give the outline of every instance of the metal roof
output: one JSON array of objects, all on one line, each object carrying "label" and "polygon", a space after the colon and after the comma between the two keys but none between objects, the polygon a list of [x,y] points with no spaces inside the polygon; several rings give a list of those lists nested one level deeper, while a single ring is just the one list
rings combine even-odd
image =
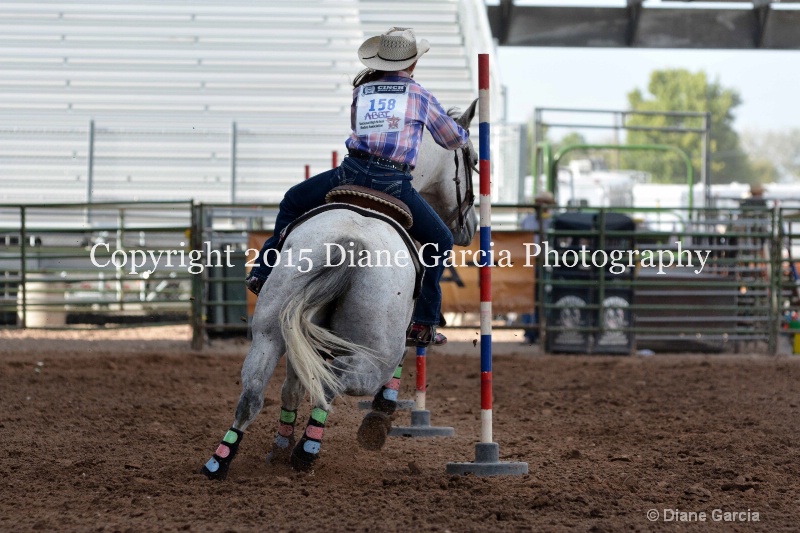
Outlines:
[{"label": "metal roof", "polygon": [[655,3],[631,0],[624,7],[576,7],[560,5],[517,5],[511,0],[501,0],[500,5],[486,6],[493,34],[500,46],[674,48],[693,49],[755,49],[800,50],[800,0],[773,2],[768,0],[723,2],[689,2],[667,1]]}]

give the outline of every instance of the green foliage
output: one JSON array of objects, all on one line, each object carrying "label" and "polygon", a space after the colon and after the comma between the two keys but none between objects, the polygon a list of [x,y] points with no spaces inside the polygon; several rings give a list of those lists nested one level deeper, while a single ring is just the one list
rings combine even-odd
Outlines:
[{"label": "green foliage", "polygon": [[751,161],[751,166],[753,173],[755,182],[760,183],[766,183],[778,181],[780,176],[777,168],[772,162],[763,158],[759,158]]},{"label": "green foliage", "polygon": [[[572,131],[563,136],[560,141],[553,143],[553,153],[555,154],[564,147],[579,144],[587,144],[587,141],[583,135],[577,132]],[[579,158],[584,158],[588,156],[582,151],[575,151],[567,153],[560,163],[563,166],[567,165],[572,159]]]},{"label": "green foliage", "polygon": [[742,136],[742,142],[744,149],[750,157],[761,182],[776,181],[793,182],[800,181],[800,129],[794,129],[787,131],[778,131],[744,132]]},{"label": "green foliage", "polygon": [[[740,146],[739,137],[733,126],[735,108],[741,104],[741,98],[736,90],[725,88],[717,81],[709,82],[704,72],[693,73],[681,68],[652,71],[647,96],[638,88],[628,94],[630,110],[649,112],[698,112],[711,114],[712,130],[710,147],[711,159],[711,183],[744,182],[754,182],[756,178],[747,156]],[[677,154],[651,151],[622,153],[622,163],[627,168],[650,172],[655,182],[670,183],[686,183],[686,165]],[[703,134],[699,133],[660,132],[627,130],[627,144],[670,144],[683,149],[692,161],[697,182],[701,174]],[[664,128],[684,128],[703,129],[703,117],[673,117],[661,115],[631,115],[625,123],[629,126]]]},{"label": "green foliage", "polygon": [[[568,152],[560,159],[559,164],[562,168],[568,165],[570,161],[575,160],[590,159],[596,162],[600,162],[605,168],[609,168],[609,162],[618,161],[619,150],[599,149],[576,149]],[[551,145],[553,154],[557,153],[562,149],[569,146],[580,145],[594,145],[598,144],[605,145],[616,144],[613,138],[599,141],[588,141],[584,135],[576,131],[570,131],[563,135],[561,139],[557,141],[547,140]]]},{"label": "green foliage", "polygon": [[587,142],[586,138],[581,134],[577,132],[572,131],[564,135],[558,144],[557,150],[566,146],[578,144],[586,144]]}]

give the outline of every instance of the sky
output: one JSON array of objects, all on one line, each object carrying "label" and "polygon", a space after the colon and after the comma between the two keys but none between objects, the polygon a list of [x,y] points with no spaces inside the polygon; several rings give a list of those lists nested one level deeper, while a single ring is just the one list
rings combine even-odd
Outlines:
[{"label": "sky", "polygon": [[733,51],[701,50],[564,48],[498,47],[498,58],[501,77],[507,89],[507,121],[512,122],[529,122],[535,107],[597,108],[619,110],[627,109],[627,93],[638,87],[646,94],[650,74],[653,70],[669,68],[685,68],[694,72],[704,70],[712,81],[717,79],[723,87],[737,89],[744,101],[736,110],[735,129],[740,130],[766,130],[781,131],[800,128],[800,51],[737,50]]}]

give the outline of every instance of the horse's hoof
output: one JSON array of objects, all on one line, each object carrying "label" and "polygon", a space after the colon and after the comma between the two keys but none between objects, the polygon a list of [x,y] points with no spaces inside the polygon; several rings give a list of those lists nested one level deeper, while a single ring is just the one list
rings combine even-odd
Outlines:
[{"label": "horse's hoof", "polygon": [[372,410],[387,414],[391,416],[396,412],[398,403],[396,400],[389,400],[383,397],[382,394],[378,394],[373,400],[372,405]]},{"label": "horse's hoof", "polygon": [[227,476],[230,465],[237,453],[239,445],[243,436],[243,432],[237,429],[232,427],[228,431],[212,456],[202,468],[198,472],[204,475],[211,480],[225,480]]},{"label": "horse's hoof", "polygon": [[197,473],[205,476],[210,480],[216,480],[223,481],[226,479],[230,465],[229,463],[218,462],[213,458],[211,460],[201,467]]},{"label": "horse's hoof", "polygon": [[318,454],[308,453],[299,445],[292,450],[290,460],[290,464],[293,469],[304,472],[311,472],[318,457]]},{"label": "horse's hoof", "polygon": [[274,441],[271,450],[267,455],[266,460],[268,464],[289,464],[292,453],[292,450],[295,444],[295,440],[294,437],[287,439],[288,445],[285,447],[279,447]]},{"label": "horse's hoof", "polygon": [[362,448],[373,451],[378,451],[384,446],[387,436],[391,428],[391,419],[387,414],[376,411],[372,411],[365,416],[359,428],[357,435],[357,439]]}]

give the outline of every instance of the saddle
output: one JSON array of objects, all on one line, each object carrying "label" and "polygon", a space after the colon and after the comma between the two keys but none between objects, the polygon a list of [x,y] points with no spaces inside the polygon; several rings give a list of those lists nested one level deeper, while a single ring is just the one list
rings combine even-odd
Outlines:
[{"label": "saddle", "polygon": [[376,211],[391,218],[397,222],[406,230],[410,229],[413,224],[413,218],[409,207],[402,201],[386,193],[366,187],[355,185],[344,185],[333,188],[325,197],[326,203],[340,202]]},{"label": "saddle", "polygon": [[395,229],[406,245],[416,273],[413,296],[415,300],[420,294],[422,278],[425,270],[419,258],[415,243],[406,230],[411,227],[413,220],[410,210],[405,203],[387,194],[369,188],[352,185],[335,187],[326,196],[327,204],[320,206],[309,211],[288,225],[282,232],[276,248],[280,251],[289,233],[304,222],[316,215],[326,211],[338,209],[344,209],[352,211],[366,217],[374,218],[384,221]]}]

